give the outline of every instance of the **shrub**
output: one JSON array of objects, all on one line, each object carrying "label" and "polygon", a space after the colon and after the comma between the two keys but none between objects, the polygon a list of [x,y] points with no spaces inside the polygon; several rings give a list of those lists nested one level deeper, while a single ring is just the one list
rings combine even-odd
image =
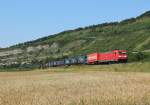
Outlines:
[{"label": "shrub", "polygon": [[142,61],[144,61],[147,57],[148,56],[144,53],[142,52],[138,52],[132,53],[134,52],[129,52],[128,55],[129,62]]}]

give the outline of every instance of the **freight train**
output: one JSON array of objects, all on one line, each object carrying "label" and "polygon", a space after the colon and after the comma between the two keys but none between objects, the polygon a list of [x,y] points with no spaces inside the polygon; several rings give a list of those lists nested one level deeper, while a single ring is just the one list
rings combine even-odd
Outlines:
[{"label": "freight train", "polygon": [[57,61],[49,61],[48,64],[47,62],[45,66],[48,67],[53,67],[62,66],[69,65],[67,66],[72,65],[86,64],[90,65],[99,64],[103,64],[118,63],[126,63],[128,59],[127,51],[125,50],[113,50],[113,51],[102,53],[93,53],[85,55],[80,56],[72,57]]}]

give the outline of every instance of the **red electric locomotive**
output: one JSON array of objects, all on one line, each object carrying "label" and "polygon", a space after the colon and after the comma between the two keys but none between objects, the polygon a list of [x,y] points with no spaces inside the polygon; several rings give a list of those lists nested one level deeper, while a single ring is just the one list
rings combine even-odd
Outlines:
[{"label": "red electric locomotive", "polygon": [[117,63],[122,62],[123,63],[127,62],[128,56],[127,55],[127,51],[125,50],[112,50],[114,51],[103,53],[96,53],[88,54],[87,57],[87,62],[88,64],[92,64],[107,63]]}]

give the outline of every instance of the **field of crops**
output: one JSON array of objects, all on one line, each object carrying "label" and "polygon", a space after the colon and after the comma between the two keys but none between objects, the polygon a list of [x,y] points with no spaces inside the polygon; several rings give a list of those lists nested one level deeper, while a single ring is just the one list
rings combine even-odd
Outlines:
[{"label": "field of crops", "polygon": [[[150,105],[150,73],[134,72],[114,72],[112,68],[119,69],[126,69],[119,65],[115,65],[108,67],[105,65],[101,67],[99,66],[95,66],[88,68],[88,72],[84,70],[87,68],[71,67],[75,69],[81,69],[76,72],[70,68],[65,68],[71,72],[65,72],[62,70],[59,71],[59,68],[44,70],[27,71],[17,72],[0,72],[0,105]],[[54,72],[54,69],[55,69],[59,72]],[[141,69],[137,64],[137,68]],[[98,68],[103,70],[98,71]],[[131,64],[128,65],[128,69]],[[106,69],[111,69],[110,70],[104,70]]]}]

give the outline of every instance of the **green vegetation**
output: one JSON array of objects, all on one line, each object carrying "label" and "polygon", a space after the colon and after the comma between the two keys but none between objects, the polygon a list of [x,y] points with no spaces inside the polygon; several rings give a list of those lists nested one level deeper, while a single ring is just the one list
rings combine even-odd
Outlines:
[{"label": "green vegetation", "polygon": [[84,72],[90,71],[88,72],[93,71],[104,71],[119,72],[150,72],[150,62],[133,62],[135,63],[120,64],[112,64],[108,66],[109,65],[88,65],[72,66],[65,66],[52,68],[48,68],[47,71],[50,72],[50,71],[53,72],[72,72],[70,73],[75,72],[82,72],[86,71]]},{"label": "green vegetation", "polygon": [[[93,25],[88,27],[65,31],[54,35],[52,35],[32,41],[23,43],[9,47],[10,48],[0,49],[0,63],[2,64],[9,65],[13,65],[14,63],[18,67],[28,64],[35,64],[35,65],[47,62],[47,61],[51,60],[64,58],[70,56],[81,55],[89,53],[98,51],[99,52],[104,52],[109,51],[115,49],[125,49],[129,51],[129,62],[142,61],[149,61],[150,59],[150,15],[150,11],[149,11],[136,18],[127,19],[120,22],[105,23],[103,24]],[[3,55],[5,56],[1,56],[1,51],[5,53]],[[13,53],[10,53],[14,50],[18,50]],[[6,55],[4,55],[8,53],[10,54]]]},{"label": "green vegetation", "polygon": [[[113,64],[105,65],[107,64],[103,65],[82,65],[66,66],[56,67],[48,68],[44,69],[44,72],[59,73],[64,73],[62,72],[66,73],[68,72],[69,73],[78,72],[76,73],[81,72],[85,72],[98,71],[102,71],[117,72],[150,72],[150,62],[147,62],[143,61],[141,62],[137,62],[122,64]],[[27,68],[19,67],[21,68],[0,68],[0,72],[7,72],[12,71],[16,72],[21,71],[28,71],[32,70],[39,71],[39,70],[43,71],[43,69],[39,69]]]}]

